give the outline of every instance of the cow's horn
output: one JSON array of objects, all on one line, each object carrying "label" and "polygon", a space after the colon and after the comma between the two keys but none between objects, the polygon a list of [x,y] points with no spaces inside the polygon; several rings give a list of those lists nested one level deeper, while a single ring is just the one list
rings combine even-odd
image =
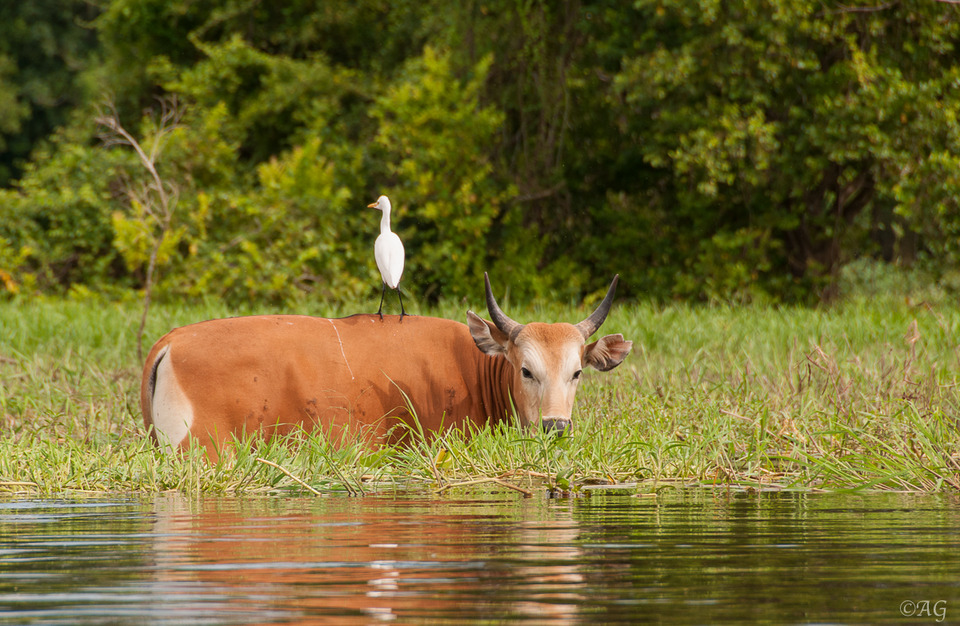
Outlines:
[{"label": "cow's horn", "polygon": [[598,330],[605,320],[610,310],[614,297],[619,277],[618,273],[614,277],[603,300],[592,314],[588,318],[575,325],[586,340]]},{"label": "cow's horn", "polygon": [[490,282],[487,272],[484,273],[487,308],[492,321],[498,329],[512,339],[519,333],[523,326],[505,315],[498,305],[492,291]]}]

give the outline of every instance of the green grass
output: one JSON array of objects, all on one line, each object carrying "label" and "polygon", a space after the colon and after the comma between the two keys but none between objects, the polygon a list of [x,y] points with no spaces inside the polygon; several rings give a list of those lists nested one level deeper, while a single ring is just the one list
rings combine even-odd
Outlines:
[{"label": "green grass", "polygon": [[[456,432],[403,447],[370,450],[357,446],[335,448],[317,434],[303,433],[280,441],[239,443],[232,459],[209,464],[197,453],[164,457],[148,443],[139,412],[135,335],[140,313],[137,304],[22,299],[0,304],[0,493],[129,492],[176,491],[199,494],[251,494],[312,491],[358,495],[392,489],[454,490],[479,480],[499,482],[527,492],[550,490],[572,493],[613,486],[645,493],[687,484],[759,489],[890,489],[914,491],[960,491],[958,363],[960,312],[950,304],[915,305],[893,300],[852,301],[831,309],[617,305],[603,329],[634,340],[634,351],[619,369],[606,373],[587,371],[578,394],[574,433],[560,439],[505,426],[469,436]],[[174,326],[239,313],[209,304],[187,307],[155,306],[147,327],[147,344]],[[587,313],[580,308],[553,304],[508,308],[517,321],[579,320]],[[461,319],[468,305],[457,303],[418,313]],[[339,315],[344,311],[317,306],[310,314]]]}]

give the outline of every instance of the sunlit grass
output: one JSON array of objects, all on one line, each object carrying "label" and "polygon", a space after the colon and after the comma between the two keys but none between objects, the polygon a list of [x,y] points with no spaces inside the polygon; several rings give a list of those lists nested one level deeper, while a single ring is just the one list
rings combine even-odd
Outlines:
[{"label": "sunlit grass", "polygon": [[[161,492],[244,495],[296,492],[355,495],[394,489],[450,490],[474,480],[499,480],[524,490],[575,493],[613,486],[645,493],[681,483],[757,489],[892,489],[914,491],[960,491],[958,356],[960,314],[952,305],[912,306],[904,302],[853,302],[829,310],[765,307],[746,308],[637,305],[617,306],[604,327],[634,340],[634,351],[621,367],[609,373],[587,371],[579,392],[574,431],[561,439],[504,425],[469,434],[453,431],[424,441],[412,427],[408,445],[374,451],[359,445],[334,446],[317,433],[302,433],[271,442],[243,441],[219,463],[206,463],[198,451],[178,456],[163,455],[149,443],[138,411],[139,368],[134,344],[139,312],[136,304],[22,300],[0,304],[0,492],[53,494],[67,492]],[[172,327],[209,318],[258,311],[228,311],[208,303],[193,307],[158,306],[151,315],[146,334],[151,342]],[[551,304],[509,309],[518,320],[580,320],[587,312],[577,307]],[[465,309],[484,310],[479,303],[446,303],[432,313],[462,320]],[[320,306],[303,313],[341,315],[344,311]]]}]

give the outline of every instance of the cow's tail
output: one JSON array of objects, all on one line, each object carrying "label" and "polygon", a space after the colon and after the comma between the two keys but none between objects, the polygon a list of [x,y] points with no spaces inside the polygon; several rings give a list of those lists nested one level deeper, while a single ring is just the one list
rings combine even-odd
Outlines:
[{"label": "cow's tail", "polygon": [[154,410],[154,398],[156,391],[160,366],[169,351],[169,346],[164,346],[147,366],[149,369],[149,373],[144,379],[141,391],[141,407],[143,415],[144,424],[148,431],[151,438],[155,443],[159,443],[158,436],[156,430]]}]

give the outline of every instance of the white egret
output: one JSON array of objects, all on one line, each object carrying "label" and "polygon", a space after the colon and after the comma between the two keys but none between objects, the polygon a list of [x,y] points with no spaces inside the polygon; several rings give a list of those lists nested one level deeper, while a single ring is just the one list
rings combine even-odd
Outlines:
[{"label": "white egret", "polygon": [[386,288],[389,287],[397,291],[401,307],[400,321],[405,314],[399,284],[403,271],[405,256],[404,247],[399,237],[390,230],[390,220],[391,204],[387,196],[381,195],[375,203],[369,204],[367,208],[376,208],[382,212],[381,225],[381,232],[375,243],[375,259],[382,278],[383,286],[378,314],[383,320],[382,307]]}]

